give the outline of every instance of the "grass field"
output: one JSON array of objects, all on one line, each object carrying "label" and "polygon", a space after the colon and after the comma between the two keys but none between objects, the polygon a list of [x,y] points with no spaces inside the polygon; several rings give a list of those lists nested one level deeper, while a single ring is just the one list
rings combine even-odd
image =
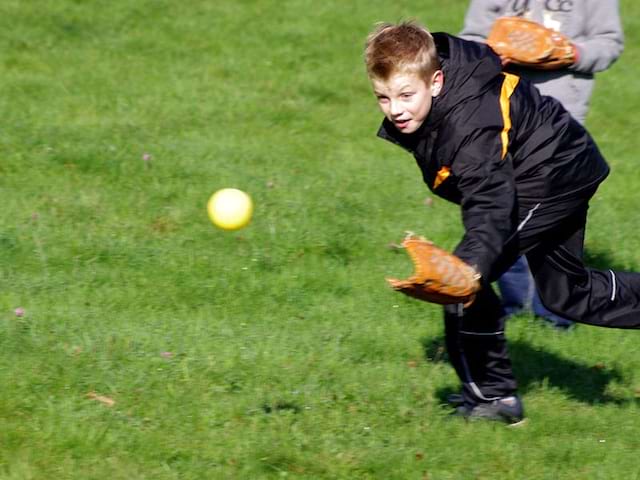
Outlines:
[{"label": "grass field", "polygon": [[[410,156],[374,137],[380,118],[360,61],[363,39],[375,21],[419,18],[434,30],[459,31],[466,2],[461,0],[415,2],[275,0],[152,1],[4,0],[0,6],[0,198],[0,479],[48,479],[430,479],[640,479],[640,333],[582,327],[559,333],[524,315],[510,321],[507,335],[530,422],[519,430],[491,424],[468,424],[450,417],[442,398],[458,387],[454,372],[442,357],[440,309],[402,297],[386,288],[384,276],[409,274],[408,257],[387,247],[412,229],[450,249],[462,233],[457,208],[429,195]],[[613,170],[591,207],[586,249],[592,261],[621,269],[640,270],[640,226],[637,158],[639,117],[640,6],[632,0],[622,0],[627,49],[619,62],[599,79],[588,124]],[[250,192],[257,206],[251,226],[238,232],[222,232],[210,224],[204,207],[211,192],[230,185]]]}]

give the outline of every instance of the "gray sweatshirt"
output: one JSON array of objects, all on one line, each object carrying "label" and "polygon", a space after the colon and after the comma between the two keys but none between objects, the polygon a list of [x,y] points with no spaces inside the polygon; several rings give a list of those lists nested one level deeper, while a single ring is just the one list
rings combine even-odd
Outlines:
[{"label": "gray sweatshirt", "polygon": [[522,16],[562,33],[569,37],[576,46],[579,54],[577,63],[567,69],[548,71],[528,69],[520,69],[517,73],[533,82],[543,94],[557,98],[576,119],[583,124],[588,111],[590,97],[593,89],[594,73],[607,69],[623,52],[623,33],[619,13],[618,0],[471,0],[460,36],[468,40],[485,41],[495,19],[501,16]]}]

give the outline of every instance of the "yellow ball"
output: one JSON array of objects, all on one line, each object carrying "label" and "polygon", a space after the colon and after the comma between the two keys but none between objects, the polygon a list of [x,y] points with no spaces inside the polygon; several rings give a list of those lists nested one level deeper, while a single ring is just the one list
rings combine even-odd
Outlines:
[{"label": "yellow ball", "polygon": [[251,219],[253,211],[253,203],[249,195],[239,189],[231,188],[224,188],[214,193],[210,198],[207,204],[207,208],[208,214],[212,222],[217,226],[225,230],[237,230],[246,226]]}]

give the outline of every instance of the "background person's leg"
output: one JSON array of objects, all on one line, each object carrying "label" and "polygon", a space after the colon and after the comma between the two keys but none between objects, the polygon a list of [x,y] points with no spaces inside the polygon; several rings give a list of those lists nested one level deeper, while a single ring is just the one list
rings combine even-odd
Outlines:
[{"label": "background person's leg", "polygon": [[526,256],[522,255],[498,280],[497,283],[499,288],[502,305],[507,315],[512,315],[524,311],[531,311],[538,317],[554,327],[566,329],[572,326],[573,322],[550,311],[544,306],[536,289],[534,280],[529,268]]},{"label": "background person's leg", "polygon": [[529,310],[532,306],[532,301],[535,289],[535,285],[525,257],[521,256],[516,261],[497,281],[504,310],[507,315],[515,314],[525,310]]},{"label": "background person's leg", "polygon": [[535,288],[535,282],[534,285],[534,293],[532,301],[532,310],[535,316],[543,320],[553,326],[559,329],[568,329],[574,325],[574,322],[568,319],[553,313],[544,306],[539,294]]}]

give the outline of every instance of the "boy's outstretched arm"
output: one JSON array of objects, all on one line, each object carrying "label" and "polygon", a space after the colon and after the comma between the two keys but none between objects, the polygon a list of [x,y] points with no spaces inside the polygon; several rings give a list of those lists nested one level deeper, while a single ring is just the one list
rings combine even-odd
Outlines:
[{"label": "boy's outstretched arm", "polygon": [[493,128],[488,128],[482,131],[476,131],[461,143],[465,146],[457,152],[453,166],[454,175],[458,176],[458,187],[462,195],[461,204],[463,225],[465,232],[454,253],[469,264],[474,266],[484,279],[488,279],[495,263],[503,252],[508,240],[516,233],[517,225],[516,192],[514,171],[509,153],[502,157],[501,149],[500,132]]}]

